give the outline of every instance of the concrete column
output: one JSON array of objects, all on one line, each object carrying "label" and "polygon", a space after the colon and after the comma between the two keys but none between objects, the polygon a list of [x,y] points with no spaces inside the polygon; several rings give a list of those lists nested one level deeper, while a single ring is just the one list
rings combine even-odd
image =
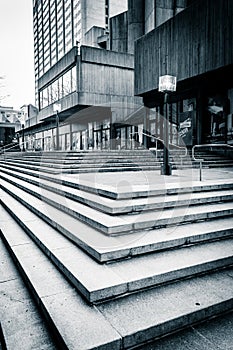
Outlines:
[{"label": "concrete column", "polygon": [[128,0],[128,52],[132,54],[134,53],[134,41],[144,34],[144,0]]}]

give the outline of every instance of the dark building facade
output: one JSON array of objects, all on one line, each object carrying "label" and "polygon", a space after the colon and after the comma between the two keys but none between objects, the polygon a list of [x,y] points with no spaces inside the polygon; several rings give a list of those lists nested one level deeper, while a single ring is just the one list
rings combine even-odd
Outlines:
[{"label": "dark building facade", "polygon": [[182,11],[158,27],[138,39],[135,45],[135,95],[143,97],[144,105],[149,108],[151,114],[147,121],[147,128],[158,136],[163,138],[163,128],[155,114],[163,114],[163,93],[158,91],[159,83],[159,77],[165,75],[172,75],[177,77],[177,90],[169,95],[170,142],[177,144],[182,140],[186,145],[191,147],[196,144],[215,143],[233,143],[232,121],[233,115],[233,84],[232,80],[233,72],[233,28],[232,24],[233,12],[233,2],[229,0],[204,1],[195,1]]}]

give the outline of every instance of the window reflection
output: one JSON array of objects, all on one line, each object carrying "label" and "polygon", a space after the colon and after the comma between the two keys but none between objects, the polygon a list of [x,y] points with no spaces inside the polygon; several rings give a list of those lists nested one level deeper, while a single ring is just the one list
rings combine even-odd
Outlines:
[{"label": "window reflection", "polygon": [[70,94],[71,93],[76,91],[76,66],[70,70],[65,73],[56,80],[41,91],[40,92],[40,109],[42,109],[53,103]]}]

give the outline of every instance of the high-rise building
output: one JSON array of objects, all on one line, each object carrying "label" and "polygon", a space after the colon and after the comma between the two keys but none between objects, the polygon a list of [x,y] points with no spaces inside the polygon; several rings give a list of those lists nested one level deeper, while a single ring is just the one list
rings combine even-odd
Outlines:
[{"label": "high-rise building", "polygon": [[[143,134],[142,129],[163,140],[164,128],[163,117],[165,113],[163,94],[157,90],[160,75],[175,75],[177,79],[177,90],[172,96],[169,115],[170,129],[169,142],[176,146],[185,143],[188,147],[205,142],[232,142],[232,84],[230,78],[232,70],[231,51],[226,50],[232,23],[228,14],[232,9],[230,0],[225,1],[223,8],[221,0],[213,2],[205,0],[206,7],[201,0],[166,0],[34,0],[35,69],[37,106],[39,106],[38,127],[24,131],[33,136],[42,149],[87,149],[91,143],[94,149],[101,147],[111,147],[111,140],[120,135],[122,148],[130,148],[133,143],[127,142],[133,134]],[[149,148],[154,138],[144,141],[147,137],[141,137],[140,142]],[[59,104],[59,124],[56,118],[55,104]],[[216,22],[224,35],[216,36]],[[91,109],[87,112],[88,107],[105,107],[97,112]],[[108,146],[100,146],[99,140],[107,140]],[[138,106],[140,112],[135,116],[134,106]],[[215,22],[209,15],[213,11]],[[209,42],[217,44],[209,47]],[[142,111],[143,103],[147,110]]]},{"label": "high-rise building", "polygon": [[127,9],[127,0],[99,0],[95,1],[91,0],[34,0],[33,6],[34,36],[35,77],[36,85],[36,105],[39,105],[37,89],[38,89],[38,79],[63,57],[66,53],[70,51],[73,46],[77,45],[85,44],[85,34],[94,26],[102,28],[108,33],[109,27],[109,18]]}]

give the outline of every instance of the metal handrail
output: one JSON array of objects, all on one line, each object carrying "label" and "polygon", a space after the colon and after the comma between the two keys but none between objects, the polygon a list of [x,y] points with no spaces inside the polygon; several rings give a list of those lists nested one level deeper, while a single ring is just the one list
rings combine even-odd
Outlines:
[{"label": "metal handrail", "polygon": [[200,145],[194,145],[192,148],[192,160],[200,163],[199,166],[199,177],[201,182],[202,180],[202,164],[204,161],[204,159],[198,158],[195,157],[195,149],[198,148],[202,148],[211,147],[209,148],[216,147],[222,147],[229,148],[233,149],[233,146],[226,144],[202,144]]},{"label": "metal handrail", "polygon": [[[0,151],[5,150],[7,148],[8,150],[8,146],[13,145],[15,146],[12,146],[12,148],[15,147],[16,143],[11,142],[11,143],[2,147],[0,147]],[[11,148],[10,146],[9,150]],[[18,143],[17,144],[18,146]]]},{"label": "metal handrail", "polygon": [[[19,145],[19,143],[15,144],[12,146],[8,148],[8,146],[6,149],[6,146],[3,146],[0,150],[3,150],[4,159],[5,159],[5,155],[6,151],[7,149],[7,151],[19,146],[20,145],[25,145],[27,141],[23,141],[25,142],[21,142]],[[10,143],[9,145],[13,144],[14,143]]]},{"label": "metal handrail", "polygon": [[[160,138],[154,135],[146,134],[148,133],[141,132],[140,134],[147,136],[148,137],[152,138],[156,140],[155,152],[156,160],[159,158],[157,158],[158,148],[158,141],[163,143],[164,146],[164,140],[163,140]],[[180,156],[181,158],[181,162],[183,157],[184,159],[187,155],[187,148],[185,147],[180,146],[172,144],[173,143],[169,143],[169,146],[171,146],[181,149],[185,151],[185,154]],[[130,133],[130,135],[137,134],[138,134],[140,133],[138,132],[133,132],[135,133]]]}]

